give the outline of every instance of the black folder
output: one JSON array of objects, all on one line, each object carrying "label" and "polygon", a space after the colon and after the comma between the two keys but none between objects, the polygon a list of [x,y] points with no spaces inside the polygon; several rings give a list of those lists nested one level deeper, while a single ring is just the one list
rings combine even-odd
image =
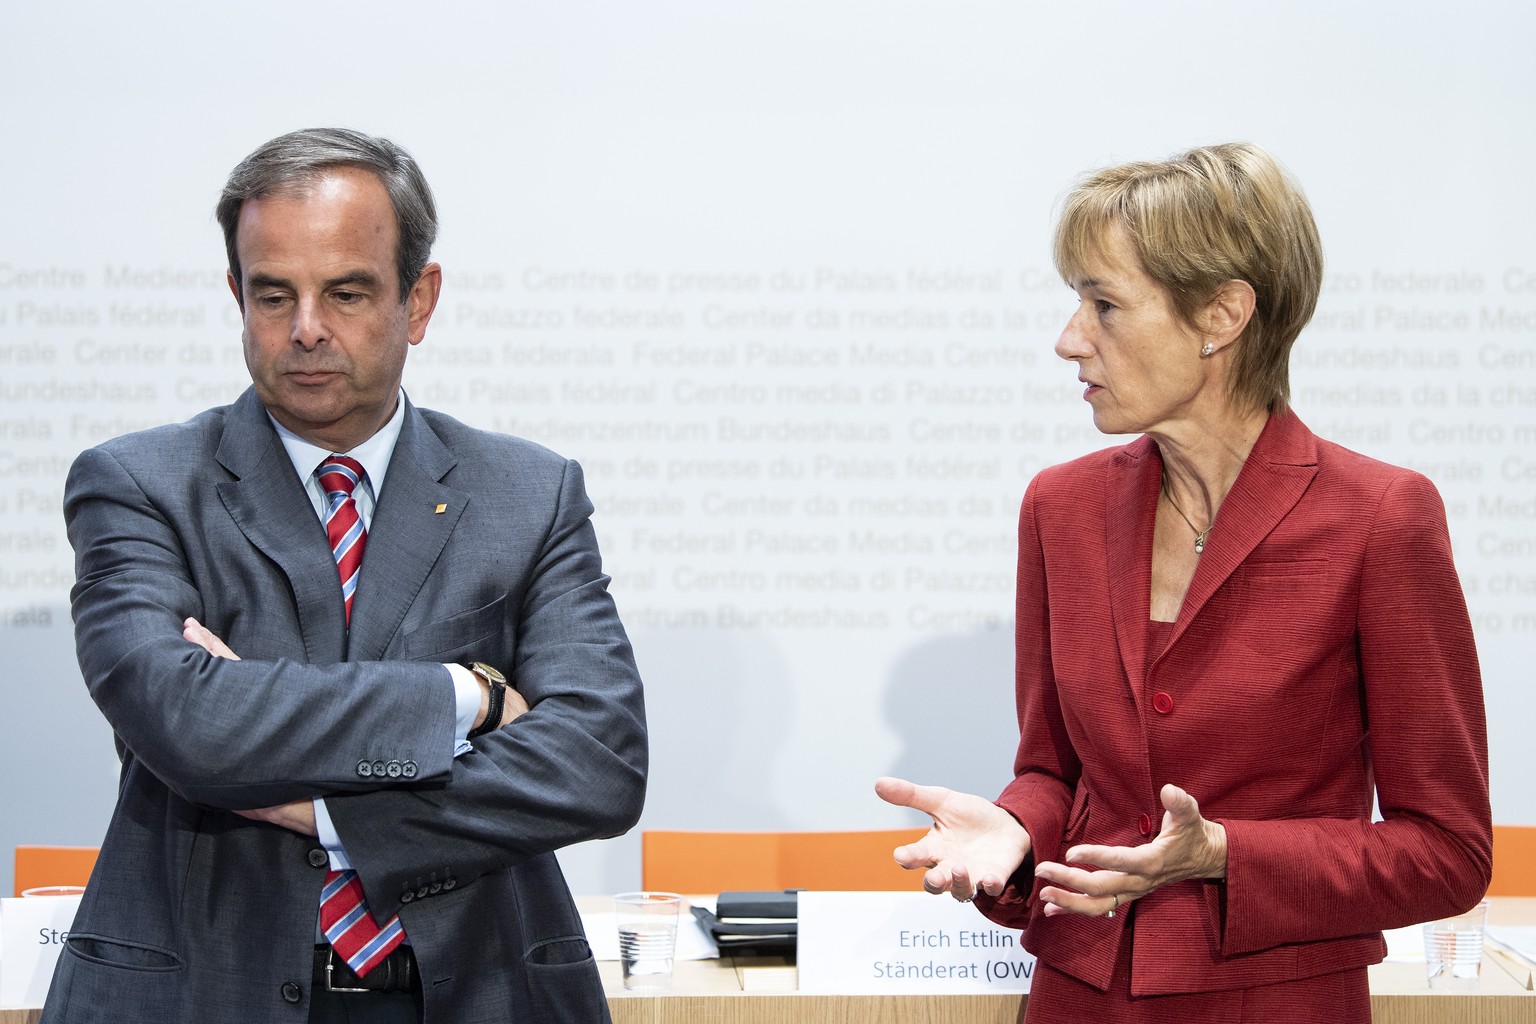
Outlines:
[{"label": "black folder", "polygon": [[797,890],[779,891],[736,891],[719,893],[715,914],[696,906],[691,909],[700,926],[711,935],[723,955],[793,956],[796,949],[797,927]]},{"label": "black folder", "polygon": [[716,902],[716,916],[721,919],[795,919],[797,915],[797,905],[798,889],[777,891],[738,891],[720,892]]}]

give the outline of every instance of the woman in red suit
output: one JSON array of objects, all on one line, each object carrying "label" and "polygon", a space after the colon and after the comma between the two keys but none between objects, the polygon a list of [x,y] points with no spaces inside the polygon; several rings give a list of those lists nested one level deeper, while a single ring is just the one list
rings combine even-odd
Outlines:
[{"label": "woman in red suit", "polygon": [[895,851],[901,865],[924,870],[924,888],[976,903],[991,920],[1026,930],[1026,946],[1038,956],[1026,1021],[1370,1021],[1366,966],[1384,957],[1383,930],[1461,912],[1481,898],[1489,882],[1491,838],[1484,711],[1474,643],[1438,493],[1422,475],[1374,461],[1314,436],[1288,408],[1288,356],[1320,293],[1322,254],[1311,212],[1300,190],[1261,148],[1232,143],[1095,173],[1070,193],[1055,235],[1055,263],[1080,300],[1055,349],[1076,366],[1098,429],[1138,439],[1042,472],[1030,483],[1020,512],[1016,655],[1020,739],[1013,780],[996,801],[889,778],[876,783],[882,798],[929,813],[935,826],[923,840]]}]

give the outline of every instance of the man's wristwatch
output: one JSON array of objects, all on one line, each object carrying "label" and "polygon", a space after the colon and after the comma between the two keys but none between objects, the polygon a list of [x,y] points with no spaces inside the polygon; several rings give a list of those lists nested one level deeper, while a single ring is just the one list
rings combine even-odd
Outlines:
[{"label": "man's wristwatch", "polygon": [[484,662],[475,662],[464,666],[487,684],[489,695],[486,715],[482,723],[468,733],[467,738],[472,739],[500,728],[505,702],[506,679],[498,669]]}]

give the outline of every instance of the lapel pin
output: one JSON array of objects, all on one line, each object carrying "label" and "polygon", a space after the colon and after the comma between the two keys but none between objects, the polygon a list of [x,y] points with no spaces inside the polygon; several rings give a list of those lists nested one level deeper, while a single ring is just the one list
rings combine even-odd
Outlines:
[{"label": "lapel pin", "polygon": [[435,505],[434,514],[442,514],[446,512],[447,506],[446,502]]}]

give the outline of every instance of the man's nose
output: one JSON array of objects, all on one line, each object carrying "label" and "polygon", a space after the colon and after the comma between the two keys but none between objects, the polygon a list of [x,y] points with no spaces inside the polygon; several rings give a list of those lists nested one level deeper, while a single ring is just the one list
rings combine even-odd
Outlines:
[{"label": "man's nose", "polygon": [[326,327],[320,302],[311,298],[300,298],[295,304],[294,309],[291,340],[306,349],[311,349],[328,339],[328,331]]}]

